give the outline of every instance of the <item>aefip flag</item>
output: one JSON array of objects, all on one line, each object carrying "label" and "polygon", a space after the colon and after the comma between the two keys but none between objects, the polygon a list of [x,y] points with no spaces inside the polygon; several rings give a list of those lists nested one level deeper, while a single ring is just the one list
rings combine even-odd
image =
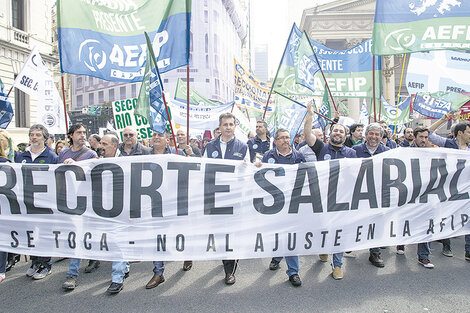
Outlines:
[{"label": "aefip flag", "polygon": [[161,72],[165,72],[187,64],[189,59],[189,43],[191,0],[163,0],[155,1],[145,0],[121,1],[59,0],[57,4],[58,20],[58,34],[61,70],[68,73],[92,76],[110,81],[141,82],[144,72],[144,63],[146,40],[142,32],[147,31],[153,40],[153,45]]},{"label": "aefip flag", "polygon": [[163,97],[163,92],[161,80],[150,40],[146,32],[145,34],[148,43],[147,48],[147,54],[144,77],[142,83],[139,93],[139,96],[135,107],[134,114],[142,116],[148,119],[152,130],[161,134],[165,133],[168,116],[162,97]]},{"label": "aefip flag", "polygon": [[[389,125],[402,125],[408,123],[413,120],[409,118],[410,110],[410,103],[411,97],[408,97],[399,104],[398,106],[389,104],[382,96],[382,103],[381,108],[380,119],[385,122]],[[398,109],[398,114],[396,113]]]},{"label": "aefip flag", "polygon": [[422,51],[439,50],[470,50],[470,1],[460,0],[436,0],[432,1],[410,0],[376,0],[376,7],[373,34],[373,54],[378,55],[386,55],[399,54]]},{"label": "aefip flag", "polygon": [[417,93],[414,99],[413,104],[413,109],[419,113],[425,116],[433,118],[440,118],[451,111],[457,111],[465,104],[470,100],[470,97],[462,94],[451,92],[444,92],[440,92],[432,93]]}]

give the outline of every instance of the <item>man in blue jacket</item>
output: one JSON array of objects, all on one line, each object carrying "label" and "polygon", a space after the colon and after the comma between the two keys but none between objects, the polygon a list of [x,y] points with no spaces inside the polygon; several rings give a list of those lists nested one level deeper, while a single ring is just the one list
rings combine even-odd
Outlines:
[{"label": "man in blue jacket", "polygon": [[[466,151],[470,151],[470,124],[468,121],[464,121],[460,122],[454,126],[452,139],[448,138],[444,138],[436,134],[435,135],[435,131],[443,124],[452,118],[458,118],[458,114],[452,111],[443,116],[429,127],[430,132],[429,137],[429,141],[438,146],[453,149],[457,149]],[[451,248],[451,244],[450,239],[444,239],[440,241],[443,243],[443,247],[442,254],[448,257],[452,257],[453,255]],[[465,259],[470,262],[470,235],[465,235]]]},{"label": "man in blue jacket", "polygon": [[[219,116],[219,128],[221,132],[220,136],[207,144],[204,153],[204,157],[219,159],[246,160],[245,161],[249,162],[248,146],[244,143],[236,138],[234,134],[236,126],[236,117],[231,113],[224,113]],[[235,283],[235,272],[238,264],[238,260],[223,260],[225,275],[225,282],[227,285],[231,285]]]},{"label": "man in blue jacket", "polygon": [[[313,113],[312,102],[307,103],[307,115],[305,119],[304,131],[306,143],[314,152],[318,161],[345,158],[356,158],[356,151],[344,145],[348,130],[346,126],[337,123],[332,125],[330,135],[329,142],[325,144],[315,136],[312,132]],[[342,264],[343,252],[333,254],[333,270],[332,275],[334,279],[338,280],[343,278]],[[325,263],[328,259],[328,255],[324,254],[320,254],[320,260]]]},{"label": "man in blue jacket", "polygon": [[[293,164],[305,162],[304,156],[299,152],[290,146],[290,135],[287,129],[280,128],[275,132],[274,141],[276,147],[266,152],[262,159],[262,163],[279,164]],[[286,272],[292,285],[297,287],[301,285],[301,280],[298,274],[299,268],[299,256],[286,256],[285,258],[288,268]],[[275,270],[279,269],[279,264],[283,257],[273,257],[268,268],[271,270]],[[259,166],[262,164],[254,164]]]},{"label": "man in blue jacket", "polygon": [[248,140],[247,144],[249,149],[250,155],[250,162],[256,162],[256,155],[258,154],[262,156],[270,149],[270,139],[267,135],[268,131],[266,122],[262,120],[257,121],[256,128],[256,136]]},{"label": "man in blue jacket", "polygon": [[[385,131],[383,126],[378,123],[371,123],[366,127],[365,134],[366,141],[359,145],[352,147],[356,151],[357,157],[362,158],[368,158],[386,151],[390,150],[390,148],[384,145],[382,140]],[[369,249],[370,251],[369,261],[375,266],[380,268],[384,267],[384,262],[381,256],[380,249],[381,248],[378,247]]]},{"label": "man in blue jacket", "polygon": [[[43,125],[35,124],[29,128],[29,134],[30,146],[27,147],[24,152],[18,154],[15,161],[19,163],[52,164],[56,164],[58,157],[46,144],[47,139],[48,141],[49,135],[48,130]],[[29,269],[27,270],[26,275],[36,280],[42,279],[51,273],[51,265],[52,267],[51,257],[45,257],[31,256],[32,263]],[[34,206],[34,202],[26,205]]]}]

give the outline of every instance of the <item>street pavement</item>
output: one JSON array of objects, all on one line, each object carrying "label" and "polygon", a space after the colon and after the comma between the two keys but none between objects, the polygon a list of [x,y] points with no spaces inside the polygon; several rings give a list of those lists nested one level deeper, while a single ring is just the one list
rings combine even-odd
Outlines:
[{"label": "street pavement", "polygon": [[111,262],[103,262],[95,272],[86,275],[83,271],[88,261],[82,262],[78,287],[72,292],[64,292],[61,287],[65,278],[69,260],[54,259],[53,273],[43,280],[35,281],[25,276],[28,267],[23,258],[7,275],[7,279],[0,284],[0,312],[215,312],[386,312],[434,312],[438,313],[453,312],[470,312],[470,262],[465,260],[464,253],[464,236],[452,239],[453,258],[446,257],[441,254],[442,244],[432,243],[431,262],[435,265],[435,269],[427,269],[417,263],[416,245],[406,246],[405,255],[397,255],[395,246],[381,250],[386,266],[378,269],[368,262],[368,250],[355,251],[344,257],[344,279],[336,282],[331,275],[331,255],[327,263],[322,263],[317,256],[300,256],[300,267],[301,287],[294,287],[288,282],[285,261],[281,261],[281,269],[273,272],[268,269],[270,259],[241,260],[236,275],[237,282],[231,286],[224,285],[222,261],[196,261],[189,272],[182,271],[182,262],[166,262],[165,282],[154,289],[146,290],[144,286],[153,274],[151,262],[132,263],[129,278],[125,280],[124,289],[117,295],[106,295],[106,290],[111,281]]}]

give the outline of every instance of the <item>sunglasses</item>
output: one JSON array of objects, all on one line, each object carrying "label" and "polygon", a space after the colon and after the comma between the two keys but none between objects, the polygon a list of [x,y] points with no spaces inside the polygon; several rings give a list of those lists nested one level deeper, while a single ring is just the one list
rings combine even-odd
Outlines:
[{"label": "sunglasses", "polygon": [[124,137],[134,137],[134,134],[132,133],[128,133],[130,134],[123,134]]}]

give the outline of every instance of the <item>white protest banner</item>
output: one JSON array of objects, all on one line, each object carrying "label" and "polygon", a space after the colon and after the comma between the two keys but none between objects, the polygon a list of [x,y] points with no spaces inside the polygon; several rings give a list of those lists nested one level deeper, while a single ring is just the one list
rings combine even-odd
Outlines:
[{"label": "white protest banner", "polygon": [[415,94],[419,92],[427,92],[450,91],[458,93],[470,92],[470,53],[467,53],[447,50],[443,51],[420,52],[411,54],[408,66],[406,78],[406,84],[409,94]]},{"label": "white protest banner", "polygon": [[66,129],[63,103],[60,97],[57,89],[53,81],[52,76],[41,57],[37,48],[35,46],[24,64],[13,85],[15,87],[35,98],[38,100],[38,105],[37,122],[44,125],[51,134],[66,134]]},{"label": "white protest banner", "polygon": [[123,137],[122,133],[124,129],[129,126],[135,128],[137,132],[138,139],[149,139],[153,136],[153,132],[147,119],[139,115],[134,115],[135,106],[137,102],[137,98],[130,98],[121,100],[113,101],[112,105],[115,125],[116,127],[116,131],[119,135],[121,141],[123,141]]},{"label": "white protest banner", "polygon": [[156,155],[87,160],[68,165],[0,164],[0,251],[30,255],[105,260],[144,261],[238,259],[293,255],[324,254],[403,244],[433,241],[470,233],[470,171],[468,151],[425,148],[397,148],[367,159],[342,159],[294,165],[264,164],[260,167],[241,161],[185,157],[174,155]]},{"label": "white protest banner", "polygon": [[[189,111],[190,127],[191,129],[206,130],[211,130],[219,126],[219,117],[221,113],[230,112],[233,105],[233,102],[217,106],[209,105],[205,106],[190,104]],[[187,118],[187,106],[186,102],[180,101],[172,98],[168,103],[172,120],[176,125],[180,125],[186,128]]]}]

